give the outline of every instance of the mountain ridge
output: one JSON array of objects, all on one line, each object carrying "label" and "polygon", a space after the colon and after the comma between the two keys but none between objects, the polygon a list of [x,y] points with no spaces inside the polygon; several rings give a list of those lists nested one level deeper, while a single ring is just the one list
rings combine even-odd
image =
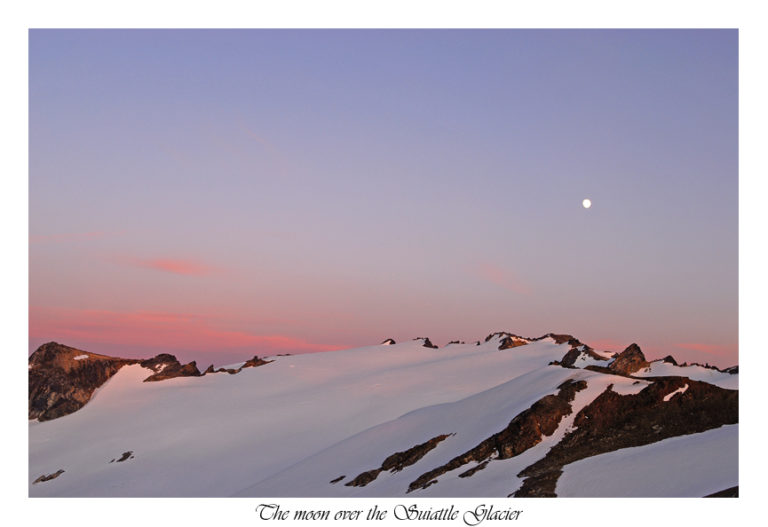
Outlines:
[{"label": "mountain ridge", "polygon": [[[390,338],[378,345],[316,354],[258,357],[229,367],[199,371],[194,363],[183,365],[167,354],[123,364],[93,392],[90,401],[65,416],[30,420],[30,495],[43,496],[428,496],[535,496],[578,495],[584,467],[603,466],[614,452],[637,451],[638,460],[648,448],[674,460],[656,467],[669,495],[710,495],[738,486],[736,461],[738,420],[738,373],[699,366],[680,366],[672,359],[647,361],[637,344],[617,353],[594,350],[571,335],[551,333],[534,339],[499,331],[478,344],[454,342],[441,348],[425,346],[427,337],[395,343]],[[124,360],[105,356],[81,357],[89,353],[57,344],[30,362],[30,374],[39,377],[47,371],[82,378],[84,364]],[[670,472],[680,448],[687,444],[703,474],[691,481],[682,470]],[[724,458],[701,457],[710,443],[726,450]],[[657,488],[650,484],[642,488],[651,493]]]}]

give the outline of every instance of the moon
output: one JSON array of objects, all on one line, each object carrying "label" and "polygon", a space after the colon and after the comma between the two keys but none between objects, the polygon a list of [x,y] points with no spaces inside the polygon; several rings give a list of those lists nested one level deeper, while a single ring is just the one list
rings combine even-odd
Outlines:
[{"label": "moon", "polygon": [[590,199],[589,198],[585,198],[582,203],[582,204],[585,209],[589,209],[591,207],[592,203]]}]

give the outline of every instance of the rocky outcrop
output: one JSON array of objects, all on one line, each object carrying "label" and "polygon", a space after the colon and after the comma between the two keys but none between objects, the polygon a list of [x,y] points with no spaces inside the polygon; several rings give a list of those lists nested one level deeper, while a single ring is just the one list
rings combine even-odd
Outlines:
[{"label": "rocky outcrop", "polygon": [[670,355],[668,355],[662,359],[662,362],[667,363],[669,363],[676,366],[678,365],[677,361]]},{"label": "rocky outcrop", "polygon": [[606,359],[595,352],[594,349],[588,346],[582,344],[571,348],[563,357],[560,362],[560,366],[572,368],[576,366],[576,362],[581,358],[590,358],[602,361],[608,361]]},{"label": "rocky outcrop", "polygon": [[685,362],[679,367],[690,367],[695,366],[720,372],[733,373],[738,373],[738,366],[734,366],[723,370],[713,365],[711,365],[707,362],[703,364],[696,362],[689,363]]},{"label": "rocky outcrop", "polygon": [[390,338],[388,338],[381,342],[381,345],[392,345],[396,344],[396,341],[394,339]]},{"label": "rocky outcrop", "polygon": [[[725,389],[704,382],[694,381],[684,377],[659,377],[637,394],[621,395],[612,390],[612,385],[577,414],[574,420],[574,430],[570,432],[541,459],[520,472],[517,476],[526,478],[521,488],[513,494],[519,497],[555,496],[556,484],[564,466],[584,458],[616,450],[653,443],[670,437],[701,432],[727,424],[738,423],[738,391]],[[688,389],[667,400],[667,396],[686,385]]]},{"label": "rocky outcrop", "polygon": [[274,361],[268,361],[261,358],[254,354],[254,357],[245,362],[240,368],[240,370],[247,368],[262,366]]},{"label": "rocky outcrop", "polygon": [[522,346],[528,344],[528,340],[521,339],[514,336],[506,336],[499,342],[498,350],[503,350],[517,347]]},{"label": "rocky outcrop", "polygon": [[44,421],[70,414],[78,410],[86,404],[95,390],[103,384],[124,365],[138,363],[138,360],[112,357],[88,352],[53,342],[49,342],[40,346],[29,358],[29,418]]},{"label": "rocky outcrop", "polygon": [[64,469],[59,469],[58,471],[52,474],[39,476],[33,483],[34,484],[40,483],[41,482],[45,482],[56,478],[66,471],[62,470]]},{"label": "rocky outcrop", "polygon": [[382,471],[398,472],[404,468],[415,463],[444,440],[452,434],[443,434],[401,452],[397,452],[389,456],[384,460],[379,468],[364,472],[345,485],[358,487],[366,485],[377,478]]},{"label": "rocky outcrop", "polygon": [[477,472],[484,469],[490,462],[490,460],[485,460],[474,467],[466,471],[459,474],[458,477],[461,478],[471,477],[473,475]]},{"label": "rocky outcrop", "polygon": [[561,334],[549,333],[540,338],[536,340],[539,340],[545,338],[550,338],[554,340],[556,344],[560,344],[567,343],[573,347],[583,344],[577,339],[569,334]]},{"label": "rocky outcrop", "polygon": [[428,337],[417,337],[417,338],[413,340],[422,340],[423,342],[423,347],[435,349],[438,349],[438,346],[437,346],[432,343]]},{"label": "rocky outcrop", "polygon": [[153,382],[180,377],[198,377],[202,375],[198,369],[195,361],[183,365],[178,361],[174,355],[162,353],[152,358],[140,362],[141,366],[153,370],[155,373],[144,379],[144,382]]},{"label": "rocky outcrop", "polygon": [[214,369],[213,365],[211,365],[204,371],[203,375],[215,373],[227,373],[233,375],[238,373],[244,370],[242,369],[262,366],[273,362],[273,360],[267,360],[263,359],[256,355],[244,363],[243,365],[237,368],[223,368]]},{"label": "rocky outcrop", "polygon": [[[439,476],[474,461],[481,464],[494,456],[499,459],[507,459],[518,455],[542,441],[543,437],[553,435],[563,418],[572,412],[571,405],[576,393],[586,388],[587,384],[584,380],[576,381],[568,380],[561,384],[556,395],[548,395],[538,400],[530,407],[513,418],[506,428],[486,439],[470,450],[452,459],[446,464],[424,473],[410,484],[408,492],[426,488],[435,482]],[[471,471],[463,477],[471,476],[475,471]]]},{"label": "rocky outcrop", "polygon": [[[120,458],[115,461],[117,462],[123,462],[133,458],[133,451],[129,451],[122,453],[122,454]],[[116,460],[113,459],[110,463]]]},{"label": "rocky outcrop", "polygon": [[509,332],[496,332],[491,334],[490,334],[485,338],[485,342],[490,341],[493,337],[498,337],[499,341],[498,350],[504,350],[528,344],[532,340]]},{"label": "rocky outcrop", "polygon": [[735,486],[712,494],[708,495],[704,497],[732,497],[739,498],[739,486]]},{"label": "rocky outcrop", "polygon": [[650,366],[650,363],[646,361],[645,357],[638,345],[633,343],[618,355],[608,367],[611,371],[619,374],[628,375]]}]

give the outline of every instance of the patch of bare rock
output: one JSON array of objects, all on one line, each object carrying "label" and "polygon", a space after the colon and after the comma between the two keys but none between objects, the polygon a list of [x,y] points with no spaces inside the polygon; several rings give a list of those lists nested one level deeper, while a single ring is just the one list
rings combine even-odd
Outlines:
[{"label": "patch of bare rock", "polygon": [[358,487],[365,486],[377,478],[380,473],[384,471],[397,472],[415,463],[444,440],[452,434],[443,434],[401,452],[397,452],[389,456],[384,460],[379,468],[367,471],[362,473],[344,485]]},{"label": "patch of bare rock", "polygon": [[423,341],[422,345],[427,348],[438,349],[438,346],[437,346],[432,343],[428,337],[418,337],[413,340],[419,340]]},{"label": "patch of bare rock", "polygon": [[[518,455],[541,442],[544,436],[550,436],[555,432],[563,417],[570,415],[572,411],[571,404],[577,392],[586,388],[587,384],[584,380],[577,381],[569,380],[561,384],[556,395],[548,395],[538,400],[530,407],[514,417],[504,429],[481,442],[475,447],[452,459],[448,463],[424,473],[409,485],[408,492],[425,488],[434,483],[439,476],[473,462],[481,464],[495,457],[499,459],[507,459]],[[481,468],[474,467],[478,470],[470,470],[464,473],[464,477],[470,476]]]},{"label": "patch of bare rock", "polygon": [[[613,391],[611,386],[578,413],[574,420],[574,430],[570,432],[541,459],[521,471],[517,476],[526,478],[514,495],[518,497],[554,497],[556,484],[564,466],[584,458],[625,448],[645,445],[671,437],[702,432],[728,424],[738,423],[738,391],[725,389],[705,382],[693,381],[685,377],[660,377],[636,394],[621,395]],[[665,402],[664,397],[688,384],[688,389]]]},{"label": "patch of bare rock", "polygon": [[81,408],[88,402],[94,391],[111,377],[124,365],[138,363],[138,360],[113,357],[91,353],[53,342],[49,342],[40,346],[29,358],[29,418],[44,421],[70,414]]},{"label": "patch of bare rock", "polygon": [[633,343],[615,357],[613,361],[608,367],[610,371],[620,374],[629,375],[642,369],[649,367],[650,363],[646,359],[640,348],[637,344]]},{"label": "patch of bare rock", "polygon": [[198,377],[203,374],[198,370],[195,360],[183,366],[174,355],[163,353],[152,358],[144,360],[140,362],[140,366],[150,369],[155,373],[144,379],[144,382],[152,382],[181,377]]},{"label": "patch of bare rock", "polygon": [[224,368],[214,369],[213,365],[210,365],[205,371],[202,375],[224,372],[230,374],[236,374],[240,372],[246,368],[257,367],[265,365],[274,361],[270,360],[265,360],[255,355],[253,358],[248,360],[243,365],[238,368]]},{"label": "patch of bare rock", "polygon": [[62,470],[64,469],[60,469],[56,472],[48,475],[42,475],[37,478],[33,483],[33,484],[37,484],[37,483],[49,481],[56,478],[66,471]]}]

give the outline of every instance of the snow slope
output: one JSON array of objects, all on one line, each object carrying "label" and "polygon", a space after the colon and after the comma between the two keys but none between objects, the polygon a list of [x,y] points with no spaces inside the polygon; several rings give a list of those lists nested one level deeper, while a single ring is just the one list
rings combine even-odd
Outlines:
[{"label": "snow slope", "polygon": [[[553,435],[521,455],[508,460],[491,462],[487,467],[468,478],[457,478],[459,474],[473,467],[474,463],[463,466],[438,478],[439,484],[413,493],[413,497],[436,496],[506,496],[517,489],[521,482],[515,474],[546,454],[547,450],[561,439],[579,410],[612,384],[621,394],[636,393],[647,385],[627,378],[556,366],[547,366],[459,401],[423,408],[363,432],[295,465],[286,471],[244,490],[238,495],[249,496],[269,495],[277,497],[316,496],[358,496],[375,497],[404,495],[410,483],[422,474],[451,460],[502,429],[518,414],[546,395],[557,392],[552,389],[569,379],[587,381],[587,389],[578,392],[572,405],[574,412],[565,419]],[[363,472],[377,467],[387,456],[424,442],[440,434],[456,434],[446,439],[415,464],[395,473],[382,472],[376,480],[364,487],[349,487],[344,484]],[[348,476],[334,486],[328,482],[342,475]]]},{"label": "snow slope", "polygon": [[580,460],[565,466],[557,485],[557,496],[604,497],[627,497],[639,495],[649,497],[701,497],[738,485],[738,425],[728,425],[701,433],[669,438],[653,444],[619,450]]},{"label": "snow slope", "polygon": [[[455,344],[439,349],[424,348],[421,340],[314,354],[270,357],[274,362],[233,375],[222,373],[144,383],[152,371],[137,364],[124,367],[101,387],[83,408],[72,414],[46,422],[29,422],[29,496],[173,496],[196,497],[247,496],[403,496],[414,479],[443,464],[504,428],[512,418],[546,395],[557,393],[557,386],[569,379],[586,381],[587,388],[576,393],[571,412],[552,435],[519,456],[506,460],[496,459],[470,477],[459,478],[474,462],[438,477],[438,483],[409,496],[506,496],[520,487],[519,471],[545,455],[567,433],[577,412],[608,387],[621,394],[637,393],[653,380],[643,381],[576,368],[564,368],[548,364],[563,357],[570,347],[548,338],[499,352],[499,336],[479,345]],[[396,473],[384,472],[364,488],[343,485],[361,473],[378,467],[385,458],[443,434],[452,434],[414,464]],[[53,474],[62,468],[64,472],[53,480],[32,484],[41,475]],[[329,483],[340,476],[346,477],[336,484]]]},{"label": "snow slope", "polygon": [[[549,339],[500,353],[496,339],[479,345],[453,345],[443,349],[423,348],[420,341],[314,354],[275,357],[272,364],[246,369],[235,375],[220,373],[198,377],[181,377],[153,383],[142,382],[152,371],[137,365],[122,367],[80,411],[51,421],[29,423],[30,481],[63,468],[66,472],[54,480],[29,486],[30,496],[229,496],[285,469],[303,457],[311,455],[364,430],[426,406],[457,401],[544,366],[565,354],[568,348]],[[128,451],[134,451],[134,460],[109,463]]]}]

